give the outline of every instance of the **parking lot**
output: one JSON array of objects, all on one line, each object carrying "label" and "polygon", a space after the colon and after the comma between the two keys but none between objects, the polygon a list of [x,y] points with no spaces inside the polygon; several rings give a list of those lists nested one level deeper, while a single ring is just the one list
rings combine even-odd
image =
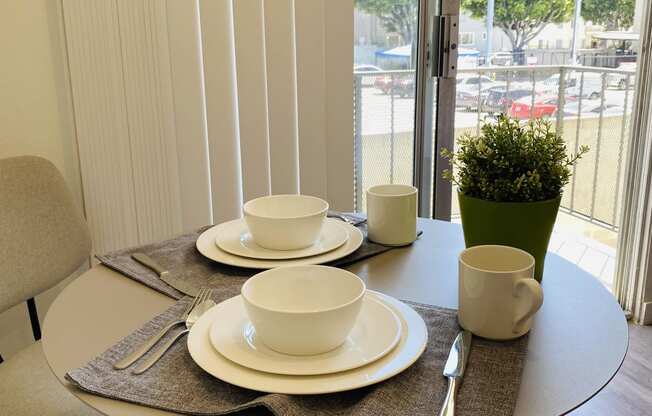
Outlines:
[{"label": "parking lot", "polygon": [[[399,133],[412,132],[414,127],[414,97],[402,97],[385,93],[371,86],[362,89],[361,111],[362,121],[362,135],[369,135]],[[455,128],[470,128],[478,125],[478,120],[482,121],[493,115],[484,111],[478,112],[474,110],[470,111],[462,107],[456,107],[455,116]],[[631,113],[633,98],[632,90],[627,91],[611,88],[605,90],[604,104],[621,107],[620,115],[625,109],[625,98],[628,94],[626,114]],[[593,108],[601,103],[601,98],[590,99],[584,98],[582,102],[583,110],[579,117],[584,118],[599,118],[599,112],[584,111],[588,108]],[[565,118],[572,118],[574,115],[566,115]],[[608,115],[616,115],[616,111]],[[568,101],[567,105],[572,104]]]},{"label": "parking lot", "polygon": [[[583,143],[592,148],[577,167],[574,180],[565,191],[562,205],[578,215],[591,218],[610,227],[615,225],[619,212],[628,133],[628,122],[631,112],[632,90],[627,91],[610,88],[604,92],[604,104],[613,103],[623,107],[627,95],[627,111],[624,117],[623,112],[599,113],[583,112],[574,115],[561,117],[562,136],[566,139],[570,152]],[[361,147],[360,190],[374,184],[390,182],[412,183],[413,159],[414,98],[403,98],[384,93],[372,86],[362,88],[359,110],[360,114]],[[455,112],[455,137],[465,133],[475,134],[483,122],[490,122],[493,116],[486,112],[468,111],[458,107]],[[582,109],[601,104],[602,98],[586,99],[582,100]],[[364,193],[361,193],[359,202],[364,206]],[[552,123],[556,126],[556,119],[551,118]]]}]

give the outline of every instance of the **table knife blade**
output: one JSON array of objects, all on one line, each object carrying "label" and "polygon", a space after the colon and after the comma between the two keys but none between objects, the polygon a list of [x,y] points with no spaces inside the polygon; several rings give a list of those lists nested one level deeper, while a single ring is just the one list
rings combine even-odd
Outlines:
[{"label": "table knife blade", "polygon": [[454,416],[455,412],[455,398],[457,390],[466,370],[466,366],[470,350],[472,338],[472,334],[468,331],[461,331],[456,337],[454,341],[444,368],[443,375],[448,378],[448,389],[444,404],[438,416]]},{"label": "table knife blade", "polygon": [[198,289],[186,281],[168,272],[160,276],[161,280],[181,292],[192,297],[196,297],[198,293]]},{"label": "table knife blade", "polygon": [[199,290],[184,280],[171,273],[149,256],[144,253],[134,253],[131,257],[136,261],[146,267],[156,272],[161,280],[175,289],[187,295],[195,297]]},{"label": "table knife blade", "polygon": [[443,375],[447,377],[463,377],[465,370],[470,348],[472,336],[469,331],[460,331],[456,337],[453,343],[446,363],[444,368]]}]

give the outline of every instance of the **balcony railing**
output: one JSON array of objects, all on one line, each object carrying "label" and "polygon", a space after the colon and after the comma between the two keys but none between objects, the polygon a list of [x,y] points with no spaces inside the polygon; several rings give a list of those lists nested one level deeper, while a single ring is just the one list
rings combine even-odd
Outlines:
[{"label": "balcony railing", "polygon": [[[585,143],[592,149],[574,169],[572,182],[566,187],[562,200],[562,208],[573,215],[610,229],[616,229],[620,207],[629,124],[632,109],[635,74],[634,70],[612,69],[599,67],[539,65],[535,66],[492,66],[460,69],[458,73],[457,104],[455,118],[455,138],[465,133],[478,133],[483,122],[491,122],[497,113],[507,113],[522,120],[542,116],[552,120],[556,129],[566,141],[570,151],[574,152]],[[362,210],[364,206],[364,189],[375,183],[410,183],[412,179],[413,157],[414,101],[414,71],[384,71],[354,73],[354,130],[356,206]],[[457,214],[455,203],[453,215]]]}]

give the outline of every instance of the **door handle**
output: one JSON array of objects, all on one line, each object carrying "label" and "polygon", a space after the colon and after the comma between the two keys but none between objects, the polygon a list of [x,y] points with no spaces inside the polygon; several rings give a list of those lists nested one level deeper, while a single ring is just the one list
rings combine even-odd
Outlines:
[{"label": "door handle", "polygon": [[433,15],[431,18],[431,31],[430,45],[431,77],[455,78],[457,71],[459,20],[458,16],[450,15]]}]

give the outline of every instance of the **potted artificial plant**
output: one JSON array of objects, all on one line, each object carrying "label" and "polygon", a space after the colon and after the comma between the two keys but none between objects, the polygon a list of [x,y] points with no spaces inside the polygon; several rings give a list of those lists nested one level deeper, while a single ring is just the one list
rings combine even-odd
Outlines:
[{"label": "potted artificial plant", "polygon": [[479,136],[465,134],[458,139],[458,150],[454,153],[444,148],[442,155],[450,160],[452,168],[443,174],[457,186],[465,242],[467,247],[488,244],[508,245],[527,251],[535,257],[535,279],[540,282],[543,274],[545,256],[561,199],[563,188],[570,180],[572,167],[589,148],[585,146],[579,147],[577,154],[568,154],[566,145],[561,136],[555,133],[549,121],[540,119],[531,120],[524,124],[501,114],[495,123],[484,123]]}]

